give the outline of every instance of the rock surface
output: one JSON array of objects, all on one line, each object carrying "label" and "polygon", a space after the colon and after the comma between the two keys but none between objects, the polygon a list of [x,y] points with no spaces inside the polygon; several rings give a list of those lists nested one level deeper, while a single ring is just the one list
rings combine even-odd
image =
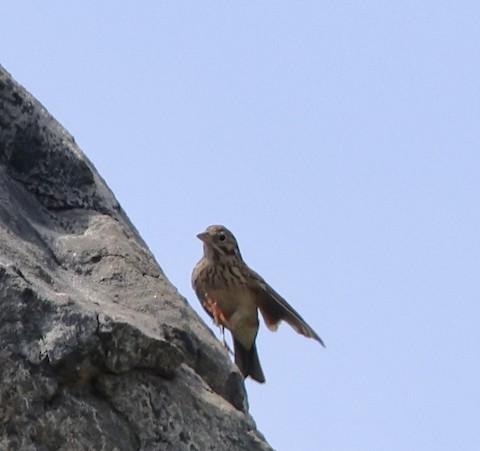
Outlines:
[{"label": "rock surface", "polygon": [[108,187],[68,133],[0,65],[0,450],[271,450],[249,415],[243,379],[221,344],[167,279]]}]

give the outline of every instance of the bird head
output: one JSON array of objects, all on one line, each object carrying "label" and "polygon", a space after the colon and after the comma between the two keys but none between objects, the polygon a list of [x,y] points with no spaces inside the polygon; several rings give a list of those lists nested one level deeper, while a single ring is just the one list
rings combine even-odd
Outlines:
[{"label": "bird head", "polygon": [[226,227],[219,225],[211,225],[203,232],[198,234],[197,236],[204,244],[204,252],[206,257],[218,260],[228,258],[242,258],[238,246],[238,244],[234,236]]}]

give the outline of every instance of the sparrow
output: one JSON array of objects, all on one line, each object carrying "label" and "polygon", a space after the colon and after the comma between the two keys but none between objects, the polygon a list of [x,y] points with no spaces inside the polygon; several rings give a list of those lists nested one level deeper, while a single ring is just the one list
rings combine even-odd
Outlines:
[{"label": "sparrow", "polygon": [[255,341],[259,327],[258,310],[260,310],[267,328],[272,331],[277,330],[280,322],[284,320],[298,333],[315,340],[325,347],[324,343],[317,333],[311,328],[295,309],[258,274],[245,263],[241,255],[237,241],[232,233],[223,225],[212,225],[196,236],[203,242],[203,256],[194,268],[192,275],[192,286],[203,308],[213,319],[215,324],[230,331],[233,339],[235,363],[245,378],[249,377],[261,383],[266,381],[258,356]]}]

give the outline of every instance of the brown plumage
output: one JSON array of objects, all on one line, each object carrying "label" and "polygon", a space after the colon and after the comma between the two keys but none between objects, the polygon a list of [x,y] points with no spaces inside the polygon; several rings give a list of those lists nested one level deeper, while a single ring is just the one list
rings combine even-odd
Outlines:
[{"label": "brown plumage", "polygon": [[254,271],[243,261],[234,235],[222,225],[212,225],[196,236],[203,241],[204,255],[194,268],[192,276],[192,285],[203,307],[214,320],[216,324],[225,327],[231,331],[233,339],[236,363],[244,377],[251,377],[259,382],[266,382],[257,354],[255,341],[259,325],[257,308],[261,312],[267,327],[274,332],[283,319],[300,334],[318,341],[321,345],[325,346],[320,337],[288,303]]}]

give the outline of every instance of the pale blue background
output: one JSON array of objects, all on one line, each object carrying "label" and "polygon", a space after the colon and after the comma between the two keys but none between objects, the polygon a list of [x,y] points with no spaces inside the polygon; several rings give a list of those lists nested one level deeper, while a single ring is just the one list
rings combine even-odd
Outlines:
[{"label": "pale blue background", "polygon": [[265,386],[247,381],[251,411],[270,444],[279,450],[480,450],[480,300],[479,277],[480,243],[480,3],[476,1],[274,1],[246,2],[173,0],[168,2],[3,1],[0,15],[1,63],[69,130],[109,184],[172,281],[206,320],[190,287],[190,271],[201,255],[201,244],[194,236],[211,223],[224,223],[237,235],[245,260],[293,304],[326,341],[327,349],[294,333],[286,324],[274,335],[262,327],[257,344],[267,378]]}]

